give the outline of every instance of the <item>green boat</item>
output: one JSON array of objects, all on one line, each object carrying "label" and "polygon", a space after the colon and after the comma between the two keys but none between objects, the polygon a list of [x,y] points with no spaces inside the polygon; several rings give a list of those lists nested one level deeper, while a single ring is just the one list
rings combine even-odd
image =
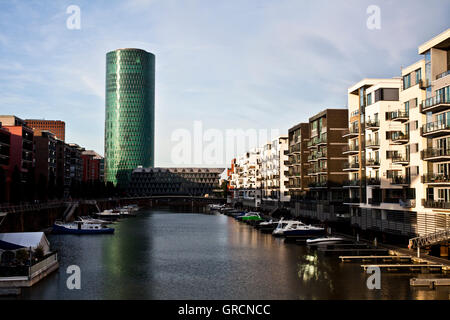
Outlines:
[{"label": "green boat", "polygon": [[243,221],[260,221],[264,220],[264,219],[260,217],[260,215],[256,213],[256,214],[246,216],[242,216],[241,219]]}]

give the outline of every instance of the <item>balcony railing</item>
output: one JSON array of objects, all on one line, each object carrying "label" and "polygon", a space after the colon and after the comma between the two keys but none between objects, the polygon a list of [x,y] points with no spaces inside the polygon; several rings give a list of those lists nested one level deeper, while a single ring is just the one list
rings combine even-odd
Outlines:
[{"label": "balcony railing", "polygon": [[361,198],[345,198],[344,201],[344,203],[359,203],[361,202],[360,199]]},{"label": "balcony railing", "polygon": [[366,128],[369,129],[375,130],[373,129],[379,129],[380,124],[379,120],[370,120],[366,122]]},{"label": "balcony railing", "polygon": [[394,131],[396,132],[392,132],[391,137],[392,142],[399,143],[404,143],[408,141],[409,139],[409,134],[399,131]]},{"label": "balcony railing", "polygon": [[398,154],[394,154],[391,159],[393,164],[408,164],[409,162],[409,157],[404,155]]},{"label": "balcony railing", "polygon": [[450,157],[450,149],[426,149],[421,151],[421,155],[423,160],[434,160],[430,158],[438,158],[435,160],[438,160],[443,157],[446,158],[446,157]]},{"label": "balcony railing", "polygon": [[378,139],[370,139],[372,140],[367,140],[366,142],[366,146],[370,148],[373,147],[378,147],[380,146],[379,141]]},{"label": "balcony railing", "polygon": [[405,111],[397,110],[399,111],[391,112],[391,117],[390,117],[392,121],[407,121],[409,118],[409,112]]},{"label": "balcony railing", "polygon": [[380,166],[380,161],[377,159],[367,159],[366,162],[366,166]]},{"label": "balcony railing", "polygon": [[359,127],[350,127],[349,129],[345,130],[344,135],[343,133],[343,137],[357,136],[359,133]]},{"label": "balcony railing", "polygon": [[422,130],[422,135],[438,136],[444,134],[448,134],[448,130],[450,130],[450,123],[447,123],[439,121],[434,121],[436,122],[430,122],[423,125]]},{"label": "balcony railing", "polygon": [[450,70],[448,70],[444,72],[440,74],[439,73],[436,77],[436,81],[437,80],[446,76],[450,74]]},{"label": "balcony railing", "polygon": [[405,176],[399,175],[401,176],[394,176],[390,178],[390,180],[391,184],[396,185],[406,185],[410,184],[410,178],[409,176]]},{"label": "balcony railing", "polygon": [[359,169],[360,167],[360,163],[358,162],[348,162],[344,164],[344,169]]},{"label": "balcony railing", "polygon": [[352,187],[360,186],[361,182],[362,181],[358,179],[354,179],[352,180],[348,180],[344,181],[344,184],[342,185],[351,187],[354,186]]},{"label": "balcony railing", "polygon": [[427,208],[447,209],[450,209],[450,202],[446,201],[439,201],[422,199],[422,205]]},{"label": "balcony railing", "polygon": [[440,111],[450,106],[450,97],[446,95],[445,96],[445,93],[440,95],[432,97],[431,97],[425,100],[423,100],[420,106],[420,112],[425,113],[423,112],[434,111]]},{"label": "balcony railing", "polygon": [[358,153],[359,151],[359,146],[357,145],[352,144],[344,146],[343,152],[344,154],[349,153]]},{"label": "balcony railing", "polygon": [[369,177],[368,179],[367,177],[367,185],[380,185],[381,181],[379,178],[373,178]]},{"label": "balcony railing", "polygon": [[433,173],[429,173],[427,174],[422,176],[422,182],[425,183],[450,183],[450,175],[445,174]]}]

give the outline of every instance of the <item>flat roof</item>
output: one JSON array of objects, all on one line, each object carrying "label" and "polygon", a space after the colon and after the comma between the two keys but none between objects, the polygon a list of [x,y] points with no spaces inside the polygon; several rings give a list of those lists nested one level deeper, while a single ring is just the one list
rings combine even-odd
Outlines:
[{"label": "flat roof", "polygon": [[449,49],[450,47],[450,28],[443,32],[424,43],[418,47],[418,53],[420,54],[424,54],[424,53],[432,48],[443,49]]}]

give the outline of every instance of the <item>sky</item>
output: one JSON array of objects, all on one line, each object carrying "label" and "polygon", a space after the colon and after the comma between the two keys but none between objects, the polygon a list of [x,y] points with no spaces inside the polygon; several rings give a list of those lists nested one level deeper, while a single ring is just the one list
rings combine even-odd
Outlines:
[{"label": "sky", "polygon": [[[383,1],[379,0],[325,1],[278,0],[274,1],[255,0],[175,1],[170,0],[88,1],[46,1],[0,0],[0,114],[13,114],[22,118],[57,119],[66,122],[66,142],[75,143],[104,155],[105,71],[105,54],[118,48],[137,47],[156,54],[155,149],[155,166],[227,166],[234,152],[228,152],[215,163],[206,162],[175,163],[172,152],[176,143],[172,135],[179,130],[194,131],[195,123],[201,122],[202,130],[215,129],[218,133],[231,129],[277,130],[286,135],[289,128],[326,108],[345,108],[347,103],[347,88],[364,78],[388,78],[399,76],[401,69],[421,59],[417,51],[419,45],[449,28],[450,4],[448,0],[413,1],[409,0]],[[80,29],[67,29],[67,20],[72,14],[65,11],[71,4],[80,7]],[[366,10],[371,4],[380,8],[380,29],[369,29],[366,24],[371,15]]]}]

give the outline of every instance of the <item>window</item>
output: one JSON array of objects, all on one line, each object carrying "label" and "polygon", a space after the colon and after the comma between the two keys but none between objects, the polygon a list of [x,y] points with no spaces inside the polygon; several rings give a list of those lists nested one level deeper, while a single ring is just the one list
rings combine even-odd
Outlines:
[{"label": "window", "polygon": [[409,74],[403,77],[403,88],[404,90],[410,87],[411,85],[411,75]]},{"label": "window", "polygon": [[416,79],[414,80],[416,80],[416,84],[418,84],[420,82],[421,78],[421,69],[417,69],[415,72]]},{"label": "window", "polygon": [[372,93],[369,93],[367,96],[367,105],[371,105],[372,103]]}]

